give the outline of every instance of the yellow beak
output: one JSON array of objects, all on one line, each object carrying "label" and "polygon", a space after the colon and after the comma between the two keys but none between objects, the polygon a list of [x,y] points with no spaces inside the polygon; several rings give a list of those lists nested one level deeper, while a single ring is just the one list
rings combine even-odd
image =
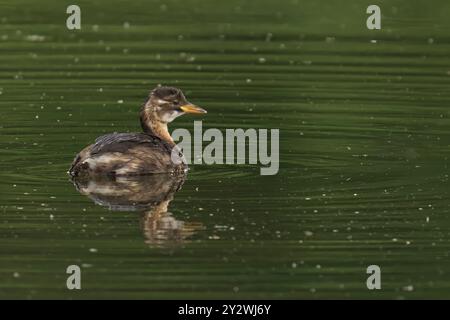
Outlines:
[{"label": "yellow beak", "polygon": [[181,110],[186,113],[201,114],[207,113],[207,111],[199,107],[192,104],[187,104],[180,107]]}]

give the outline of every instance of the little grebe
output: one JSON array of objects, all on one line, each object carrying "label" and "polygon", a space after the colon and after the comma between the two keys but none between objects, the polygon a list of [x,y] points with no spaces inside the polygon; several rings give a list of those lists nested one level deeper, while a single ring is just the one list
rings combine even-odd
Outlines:
[{"label": "little grebe", "polygon": [[184,172],[187,167],[185,163],[172,161],[172,148],[177,148],[166,126],[177,117],[186,113],[202,114],[207,112],[205,110],[188,102],[180,89],[172,87],[157,87],[152,91],[140,111],[140,120],[143,133],[113,133],[104,135],[96,139],[95,143],[84,148],[75,158],[69,170],[71,176],[81,176],[104,175],[114,176],[139,175],[155,173],[171,173]]}]

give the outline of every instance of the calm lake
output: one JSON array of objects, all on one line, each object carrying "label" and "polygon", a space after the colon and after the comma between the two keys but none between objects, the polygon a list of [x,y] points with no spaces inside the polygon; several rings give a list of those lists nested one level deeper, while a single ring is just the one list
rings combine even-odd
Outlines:
[{"label": "calm lake", "polygon": [[[76,1],[81,9],[81,30],[66,29],[66,8],[72,1],[0,0],[0,299],[76,299],[107,298],[190,299],[203,298],[252,299],[345,298],[380,299],[450,298],[450,190],[449,186],[450,126],[450,2],[446,0],[424,1],[377,1],[382,13],[382,30],[368,30],[366,8],[372,2],[293,1],[197,1]],[[191,165],[185,181],[171,181],[169,177],[150,177],[142,180],[73,184],[66,173],[76,153],[105,132],[140,132],[138,111],[149,91],[158,84],[180,87],[190,101],[208,110],[208,114],[198,117],[186,115],[173,122],[169,130],[180,128],[193,129],[193,120],[202,120],[204,128],[280,129],[280,167],[277,175],[261,176],[260,165]],[[67,266],[76,264],[82,269],[81,290],[67,290]],[[378,265],[381,270],[381,290],[367,290],[367,266]],[[123,197],[104,197],[103,190],[113,190]]]}]

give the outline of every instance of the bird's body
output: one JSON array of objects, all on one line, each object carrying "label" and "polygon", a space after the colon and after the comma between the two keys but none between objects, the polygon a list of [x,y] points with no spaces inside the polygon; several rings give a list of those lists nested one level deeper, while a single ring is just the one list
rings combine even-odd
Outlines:
[{"label": "bird's body", "polygon": [[112,133],[100,137],[91,145],[82,150],[78,155],[70,168],[70,172],[89,175],[141,175],[155,173],[175,173],[184,171],[187,167],[184,163],[174,164],[171,159],[172,150],[173,146],[156,136],[144,133]]},{"label": "bird's body", "polygon": [[167,130],[167,124],[180,115],[186,113],[205,113],[206,111],[187,102],[180,90],[168,87],[161,87],[152,91],[148,99],[141,109],[140,120],[144,133],[113,133],[104,135],[96,139],[95,143],[84,148],[75,158],[69,171],[71,176],[87,176],[100,175],[117,176],[140,175],[158,173],[177,173],[184,172],[188,167],[182,160],[182,154],[171,138]]}]

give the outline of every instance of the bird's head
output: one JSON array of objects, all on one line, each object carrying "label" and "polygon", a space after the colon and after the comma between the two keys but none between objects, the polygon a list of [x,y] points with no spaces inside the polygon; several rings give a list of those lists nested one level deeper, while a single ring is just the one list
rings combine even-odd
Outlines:
[{"label": "bird's head", "polygon": [[207,111],[187,101],[181,90],[173,87],[165,87],[159,86],[152,90],[147,100],[141,110],[140,117],[141,127],[145,133],[155,135],[172,144],[175,144],[168,131],[167,124],[171,122],[176,118],[186,113],[197,114],[203,114]]},{"label": "bird's head", "polygon": [[144,107],[145,110],[148,115],[155,120],[166,124],[171,122],[177,117],[187,113],[198,114],[203,114],[207,111],[187,101],[184,95],[180,89],[172,87],[158,87],[152,90]]}]

